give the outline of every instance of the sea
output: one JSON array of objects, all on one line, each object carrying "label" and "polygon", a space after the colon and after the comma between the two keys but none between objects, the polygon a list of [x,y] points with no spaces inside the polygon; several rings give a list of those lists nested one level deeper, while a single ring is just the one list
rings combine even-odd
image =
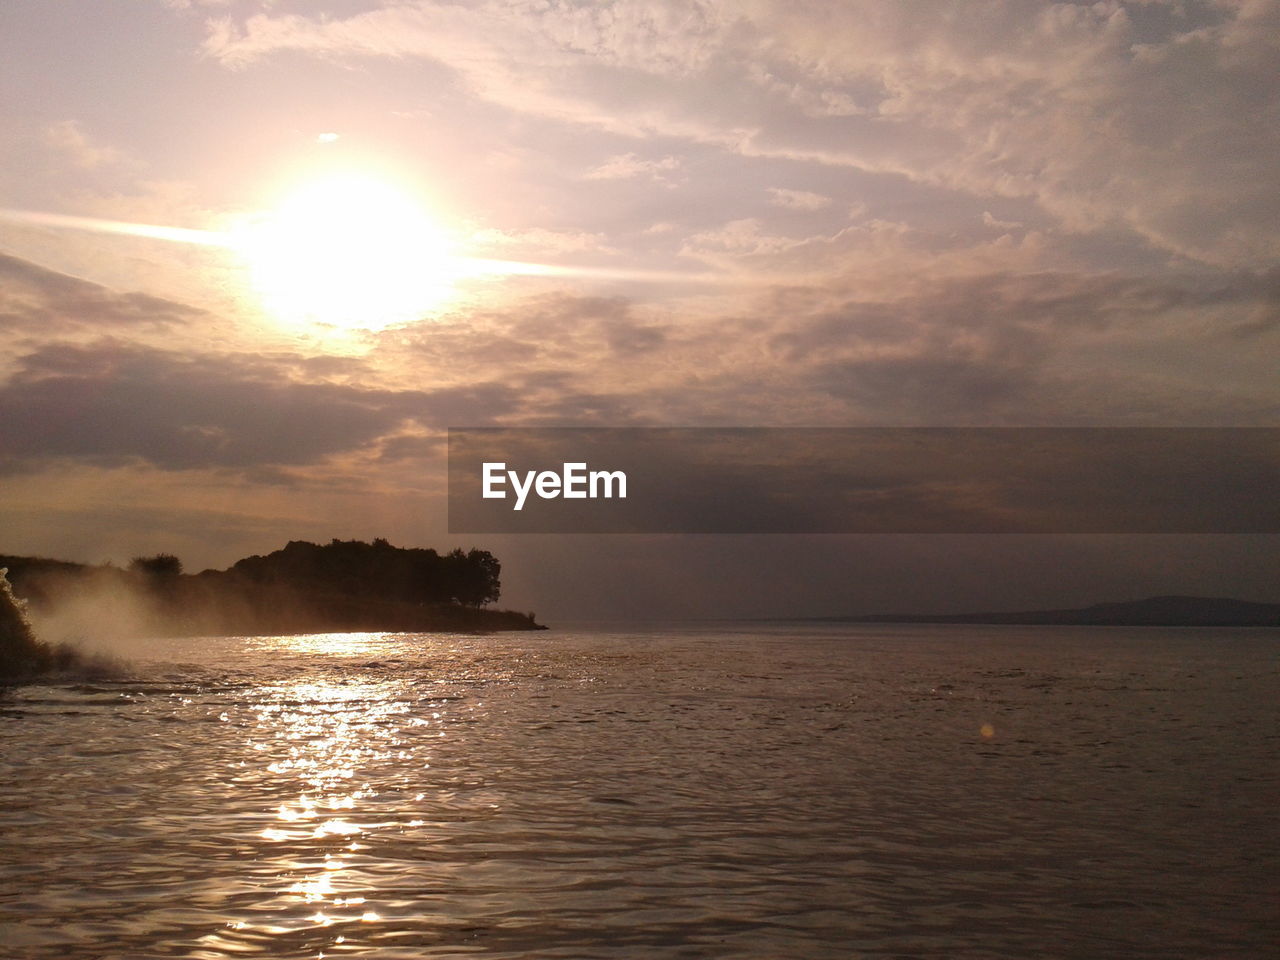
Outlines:
[{"label": "sea", "polygon": [[717,958],[1153,958],[1280,957],[1280,630],[689,622],[571,625],[546,632],[490,635],[358,634],[150,641],[103,679],[72,679],[0,692],[0,956],[25,960],[144,960],[148,958]]}]

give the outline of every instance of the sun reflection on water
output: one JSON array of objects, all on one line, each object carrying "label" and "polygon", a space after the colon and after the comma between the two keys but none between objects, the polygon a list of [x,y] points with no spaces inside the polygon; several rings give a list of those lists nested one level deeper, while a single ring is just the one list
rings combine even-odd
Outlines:
[{"label": "sun reflection on water", "polygon": [[[425,751],[439,743],[438,737],[425,738],[410,712],[421,698],[409,680],[358,671],[348,662],[338,671],[327,670],[323,679],[310,678],[255,690],[249,701],[254,704],[248,757],[257,764],[256,779],[273,799],[264,807],[253,836],[259,850],[253,873],[261,878],[264,861],[272,867],[274,880],[258,887],[266,894],[251,919],[242,914],[229,919],[222,936],[295,936],[321,952],[344,942],[349,951],[359,939],[351,931],[379,923],[386,914],[368,874],[353,867],[353,857],[379,835],[401,830],[428,795],[420,790],[401,793],[396,782],[405,778],[405,759],[413,760],[410,770],[429,767]],[[323,634],[271,639],[292,652],[329,657],[372,654],[383,634]],[[397,804],[390,809],[385,802],[390,795]],[[401,808],[405,798],[411,798],[408,811]]]},{"label": "sun reflection on water", "polygon": [[325,654],[341,656],[355,656],[374,653],[390,644],[396,638],[380,632],[335,632],[271,637],[263,639],[264,644],[292,653],[305,654]]}]

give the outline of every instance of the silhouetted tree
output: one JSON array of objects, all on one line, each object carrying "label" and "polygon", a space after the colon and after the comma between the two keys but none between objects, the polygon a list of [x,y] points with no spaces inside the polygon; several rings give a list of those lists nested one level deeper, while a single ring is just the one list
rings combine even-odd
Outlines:
[{"label": "silhouetted tree", "polygon": [[149,557],[133,557],[128,568],[131,572],[138,573],[153,577],[178,577],[182,572],[183,568],[181,560],[176,555],[166,554],[159,554]]},{"label": "silhouetted tree", "polygon": [[497,600],[500,595],[500,579],[501,565],[497,558],[487,551],[472,549],[467,553],[467,561],[473,575],[466,596],[459,598],[461,602],[478,607]]},{"label": "silhouetted tree", "polygon": [[444,557],[443,579],[449,600],[465,605],[478,607],[498,599],[500,588],[500,563],[490,552],[474,549],[464,553],[459,547]]},{"label": "silhouetted tree", "polygon": [[329,595],[357,596],[369,600],[430,604],[454,603],[478,607],[499,599],[500,563],[488,551],[457,549],[444,556],[429,548],[398,548],[379,538],[372,543],[334,540],[322,546],[304,541],[291,541],[284,549],[265,556],[251,556],[234,564],[234,575],[263,584],[276,584],[296,589],[320,590]]}]

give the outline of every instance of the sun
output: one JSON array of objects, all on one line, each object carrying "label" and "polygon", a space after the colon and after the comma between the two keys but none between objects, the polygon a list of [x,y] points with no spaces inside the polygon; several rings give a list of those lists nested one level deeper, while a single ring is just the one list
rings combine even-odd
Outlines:
[{"label": "sun", "polygon": [[299,329],[319,324],[344,331],[376,330],[421,319],[448,300],[458,273],[450,239],[413,192],[390,181],[360,174],[341,174],[308,181],[288,192],[270,211],[251,220],[235,231],[235,246],[248,268],[250,284],[266,310],[282,324]]}]

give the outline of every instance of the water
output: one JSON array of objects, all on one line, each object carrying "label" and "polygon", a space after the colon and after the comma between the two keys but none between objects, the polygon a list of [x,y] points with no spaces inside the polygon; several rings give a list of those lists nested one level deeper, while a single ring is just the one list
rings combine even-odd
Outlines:
[{"label": "water", "polygon": [[0,698],[0,956],[28,958],[271,957],[483,958],[1272,957],[1277,941],[1278,635],[1277,631],[716,624],[492,636],[362,635],[169,641],[156,645],[117,680],[21,688]]}]

